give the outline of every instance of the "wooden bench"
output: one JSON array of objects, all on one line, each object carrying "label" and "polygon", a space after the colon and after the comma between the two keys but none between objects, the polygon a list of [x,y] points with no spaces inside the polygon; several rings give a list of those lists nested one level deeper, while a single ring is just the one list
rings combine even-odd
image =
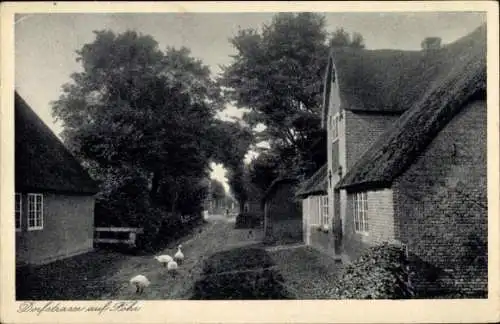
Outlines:
[{"label": "wooden bench", "polygon": [[[137,234],[143,234],[143,228],[119,227],[96,227],[95,232],[94,243],[96,243],[127,244],[131,246],[135,246],[136,244]],[[111,238],[103,238],[101,233],[128,233],[128,238],[123,239]]]}]

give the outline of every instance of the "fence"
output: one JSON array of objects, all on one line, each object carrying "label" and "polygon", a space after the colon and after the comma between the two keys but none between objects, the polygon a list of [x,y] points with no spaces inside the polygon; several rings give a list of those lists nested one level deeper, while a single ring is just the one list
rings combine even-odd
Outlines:
[{"label": "fence", "polygon": [[[137,234],[143,234],[143,228],[117,227],[96,227],[95,232],[94,243],[127,244],[132,246],[136,245]],[[101,235],[104,233],[108,233],[108,235]],[[107,236],[109,237],[102,237]]]}]

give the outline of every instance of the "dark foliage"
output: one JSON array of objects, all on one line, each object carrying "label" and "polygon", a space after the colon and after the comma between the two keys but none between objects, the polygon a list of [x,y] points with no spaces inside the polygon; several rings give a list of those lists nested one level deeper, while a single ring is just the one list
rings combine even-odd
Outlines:
[{"label": "dark foliage", "polygon": [[240,123],[222,121],[216,118],[217,112],[224,108],[220,86],[212,79],[210,69],[199,60],[192,57],[188,48],[160,50],[158,43],[150,36],[128,31],[118,34],[108,30],[95,31],[95,39],[77,51],[77,60],[81,63],[82,71],[71,74],[71,81],[62,86],[62,96],[52,104],[54,117],[64,125],[62,136],[69,149],[101,184],[96,209],[96,224],[106,226],[136,226],[144,228],[143,240],[153,242],[160,228],[167,228],[170,233],[181,215],[201,214],[202,206],[207,194],[209,166],[211,161],[222,162],[231,171],[229,179],[234,195],[239,199],[244,199],[240,171],[243,158],[253,135]]},{"label": "dark foliage", "polygon": [[332,292],[332,298],[337,299],[396,299],[411,298],[413,295],[413,289],[408,280],[408,262],[404,250],[399,247],[385,243],[371,248],[360,256],[357,260],[343,268],[339,276],[336,287]]},{"label": "dark foliage", "polygon": [[261,26],[260,30],[254,29],[240,30],[230,41],[236,50],[233,60],[228,66],[223,67],[223,73],[220,80],[228,97],[239,107],[250,109],[243,117],[250,126],[265,125],[265,130],[255,132],[257,142],[268,141],[271,146],[271,151],[279,157],[281,175],[292,172],[310,174],[324,163],[324,145],[319,151],[316,145],[323,135],[321,129],[321,107],[323,96],[324,72],[328,58],[328,52],[331,47],[349,47],[360,51],[364,47],[362,35],[355,33],[351,36],[341,28],[330,36],[326,29],[326,22],[324,16],[314,13],[280,13],[275,15],[270,23]]},{"label": "dark foliage", "polygon": [[254,300],[277,299],[291,299],[285,288],[281,283],[283,279],[276,271],[268,270],[262,270],[258,269],[253,271],[233,274],[217,274],[209,276],[205,276],[202,280],[196,282],[192,299],[197,300]]},{"label": "dark foliage", "polygon": [[243,300],[256,299],[290,299],[289,295],[282,284],[283,278],[279,272],[273,268],[271,268],[274,264],[271,258],[263,249],[253,248],[241,248],[215,254],[205,261],[204,268],[203,277],[195,283],[194,294],[192,299],[237,299]]}]

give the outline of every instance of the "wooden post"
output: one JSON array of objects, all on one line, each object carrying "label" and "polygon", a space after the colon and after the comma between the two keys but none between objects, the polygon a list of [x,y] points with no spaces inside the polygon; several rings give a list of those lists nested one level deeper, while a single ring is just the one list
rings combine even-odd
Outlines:
[{"label": "wooden post", "polygon": [[132,232],[129,233],[129,237],[130,245],[135,246],[136,244],[136,233],[132,231]]}]

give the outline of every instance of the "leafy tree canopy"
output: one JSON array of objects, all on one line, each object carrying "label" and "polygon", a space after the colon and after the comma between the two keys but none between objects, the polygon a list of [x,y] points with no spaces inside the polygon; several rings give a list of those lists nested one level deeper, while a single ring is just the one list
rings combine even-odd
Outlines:
[{"label": "leafy tree canopy", "polygon": [[262,123],[266,128],[259,132],[254,132],[256,139],[269,141],[273,151],[279,155],[284,172],[294,172],[300,174],[309,174],[325,162],[314,158],[322,155],[311,151],[324,136],[320,126],[320,115],[322,99],[324,72],[330,46],[347,46],[360,49],[364,48],[363,36],[355,32],[352,36],[342,29],[338,29],[330,36],[326,29],[325,17],[314,13],[280,13],[275,16],[270,24],[262,26],[261,30],[251,29],[242,29],[230,40],[237,52],[231,64],[224,67],[220,82],[224,87],[226,96],[240,108],[246,108],[251,110],[244,115],[244,120],[252,127]]},{"label": "leafy tree canopy", "polygon": [[175,49],[168,46],[163,52],[152,37],[129,31],[119,34],[104,30],[95,32],[95,41],[84,45],[77,53],[83,71],[71,74],[71,81],[63,86],[60,98],[53,103],[53,115],[63,123],[64,129],[62,135],[70,150],[88,166],[93,174],[103,182],[102,187],[109,192],[121,185],[119,179],[128,174],[147,179],[151,197],[175,210],[182,197],[201,200],[200,181],[208,176],[208,167],[211,160],[220,160],[231,165],[237,165],[237,160],[246,146],[235,139],[241,138],[251,142],[251,133],[246,134],[243,128],[234,123],[223,122],[215,118],[217,112],[223,109],[225,103],[218,83],[212,79],[209,68],[199,60],[192,57],[188,48]]}]

